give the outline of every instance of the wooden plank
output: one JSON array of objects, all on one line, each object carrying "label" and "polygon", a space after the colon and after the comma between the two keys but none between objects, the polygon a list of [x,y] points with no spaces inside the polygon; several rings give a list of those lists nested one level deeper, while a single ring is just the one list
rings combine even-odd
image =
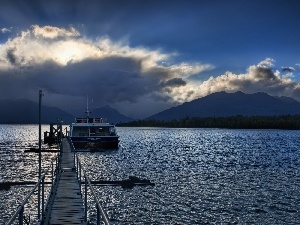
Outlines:
[{"label": "wooden plank", "polygon": [[84,209],[82,197],[80,190],[80,184],[77,178],[77,174],[74,169],[75,168],[73,154],[71,150],[70,146],[66,139],[62,139],[63,148],[62,155],[61,167],[59,183],[58,182],[57,188],[54,199],[51,209],[51,213],[48,224],[52,225],[63,224],[78,224],[83,225],[87,223],[84,220]]}]

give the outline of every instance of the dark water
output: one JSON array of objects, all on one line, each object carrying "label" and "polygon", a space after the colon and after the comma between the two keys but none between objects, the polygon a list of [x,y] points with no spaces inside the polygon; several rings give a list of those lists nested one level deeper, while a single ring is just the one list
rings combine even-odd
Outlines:
[{"label": "dark water", "polygon": [[[131,175],[149,179],[157,185],[153,186],[136,186],[131,189],[126,189],[116,186],[96,186],[97,195],[108,214],[113,224],[300,224],[300,131],[262,130],[191,129],[137,128],[118,128],[121,142],[120,150],[92,153],[80,153],[80,158],[93,179],[118,180],[126,179]],[[23,169],[36,161],[35,156],[28,157],[21,153],[21,148],[37,141],[36,135],[32,134],[32,138],[26,142],[21,141],[17,143],[18,147],[13,147],[14,139],[7,145],[7,138],[13,136],[4,134],[10,127],[3,130],[2,125],[0,142],[1,180],[24,179],[36,173],[37,168]],[[0,216],[19,200],[9,191],[0,190]],[[20,134],[27,129],[36,131],[37,127],[20,126],[14,127],[14,131]],[[94,223],[95,214],[94,209],[90,209],[90,220]],[[13,191],[26,192],[25,187],[15,187]],[[44,156],[44,161],[49,161],[52,155]],[[13,163],[17,159],[19,164]],[[11,196],[9,200],[4,196]]]},{"label": "dark water", "polygon": [[[38,178],[38,154],[34,153],[24,153],[24,150],[27,150],[31,148],[38,148],[38,125],[0,125],[0,182],[17,181],[32,181],[37,182]],[[33,186],[13,186],[8,190],[0,190],[0,224],[7,222],[10,217],[22,202],[27,194],[32,190]],[[25,206],[25,216],[33,221],[37,217],[36,213],[37,205],[37,191],[29,201],[31,203]],[[42,153],[42,170],[48,168],[51,162],[55,157],[55,153]],[[49,126],[42,125],[42,136],[44,131],[49,130]],[[45,187],[45,194],[48,196],[49,187]],[[43,145],[42,148],[48,148],[48,146]],[[46,181],[50,181],[47,176]]]}]

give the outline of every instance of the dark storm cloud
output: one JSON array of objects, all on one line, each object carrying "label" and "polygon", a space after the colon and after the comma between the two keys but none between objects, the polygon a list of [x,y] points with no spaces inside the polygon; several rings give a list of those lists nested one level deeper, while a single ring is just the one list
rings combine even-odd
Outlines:
[{"label": "dark storm cloud", "polygon": [[1,59],[0,64],[0,97],[27,98],[32,99],[36,97],[36,90],[42,89],[48,97],[45,101],[52,106],[65,107],[76,105],[76,100],[84,98],[88,94],[93,101],[95,105],[112,104],[124,108],[129,104],[136,107],[147,102],[147,105],[140,109],[139,113],[144,110],[148,112],[150,110],[155,111],[156,107],[163,108],[163,104],[172,105],[190,97],[193,92],[189,87],[188,79],[191,75],[196,74],[211,67],[210,65],[197,63],[193,64],[186,63],[174,64],[168,63],[168,59],[174,56],[160,51],[137,47],[133,48],[122,42],[114,42],[105,36],[95,40],[84,37],[73,26],[67,29],[50,26],[41,27],[33,24],[29,29],[25,30],[19,35],[0,46]]},{"label": "dark storm cloud", "polygon": [[[165,88],[167,87],[171,90],[172,86],[183,85],[186,83],[177,78],[166,82],[168,86],[160,87],[161,80],[159,76],[144,76],[140,70],[140,62],[129,58],[123,58],[113,57],[100,60],[86,60],[63,67],[51,67],[47,70],[32,69],[25,77],[20,74],[13,74],[13,71],[8,72],[7,76],[0,76],[0,82],[1,86],[0,95],[12,98],[31,98],[36,99],[36,90],[42,89],[45,94],[44,100],[44,104],[60,107],[66,110],[73,108],[78,107],[79,103],[84,103],[87,95],[93,100],[92,106],[96,106],[130,103],[138,106],[129,108],[132,110],[128,109],[129,104],[125,108],[119,107],[120,112],[129,111],[128,114],[133,116],[142,115],[156,112],[156,108],[161,106],[162,102],[174,102],[173,98],[165,94]],[[149,103],[146,107],[140,108],[141,101],[146,101],[147,98]]]},{"label": "dark storm cloud", "polygon": [[282,71],[285,72],[294,72],[295,70],[295,68],[291,67],[282,67]]},{"label": "dark storm cloud", "polygon": [[[32,89],[39,86],[51,93],[83,97],[88,93],[91,98],[108,103],[120,102],[125,100],[133,102],[137,100],[137,97],[140,97],[154,91],[160,91],[158,88],[159,77],[158,80],[148,77],[143,77],[140,71],[140,67],[139,62],[129,58],[123,58],[114,57],[101,60],[85,60],[78,63],[71,64],[65,67],[57,67],[52,70],[45,70],[37,76],[29,76],[22,82],[27,83],[26,87],[32,86]],[[38,71],[30,71],[34,73],[38,73]]]},{"label": "dark storm cloud", "polygon": [[259,66],[255,68],[255,72],[254,74],[255,78],[257,78],[263,80],[273,80],[277,79],[277,78],[271,68],[261,67],[259,67]]},{"label": "dark storm cloud", "polygon": [[13,65],[17,62],[17,58],[14,52],[15,52],[16,49],[8,49],[6,53],[7,58],[9,62]]},{"label": "dark storm cloud", "polygon": [[184,86],[188,83],[181,78],[174,78],[172,79],[171,79],[161,83],[160,85],[163,87],[177,87]]},{"label": "dark storm cloud", "polygon": [[[23,97],[29,96],[35,90],[39,88],[50,94],[56,94],[62,96],[71,96],[81,98],[88,94],[90,98],[94,100],[94,104],[101,103],[111,104],[126,101],[131,102],[135,102],[147,95],[151,95],[157,101],[167,101],[171,99],[163,94],[159,95],[153,93],[160,93],[166,87],[171,87],[184,85],[187,83],[179,78],[171,79],[165,82],[163,86],[159,85],[161,82],[161,76],[149,76],[151,69],[146,77],[141,71],[140,61],[131,58],[119,57],[110,57],[100,60],[92,60],[88,59],[80,62],[71,64],[65,67],[60,67],[51,62],[47,62],[48,66],[39,65],[28,71],[22,70],[15,74],[13,70],[6,72],[6,76],[2,71],[0,78],[0,82],[2,87],[0,93],[3,96],[20,97],[20,92]],[[49,68],[45,70],[39,70],[45,67]],[[58,102],[59,98],[54,100]],[[152,74],[156,74],[155,70]],[[167,75],[162,75],[163,78]]]},{"label": "dark storm cloud", "polygon": [[[51,74],[46,74],[42,79],[47,86],[51,86],[56,93],[67,94],[77,96],[84,96],[87,92],[93,99],[100,99],[105,102],[118,102],[126,100],[132,102],[136,101],[136,98],[144,95],[157,89],[156,85],[157,81],[149,77],[143,77],[140,70],[140,62],[130,58],[111,57],[100,60],[85,60],[78,63],[71,64],[56,71],[54,76]],[[56,80],[60,80],[61,83],[54,84]]]}]

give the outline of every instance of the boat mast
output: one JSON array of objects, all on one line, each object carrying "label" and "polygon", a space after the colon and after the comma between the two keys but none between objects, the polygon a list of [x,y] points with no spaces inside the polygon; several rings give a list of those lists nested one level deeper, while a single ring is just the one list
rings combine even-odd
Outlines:
[{"label": "boat mast", "polygon": [[87,118],[89,118],[91,112],[89,111],[88,106],[88,94],[87,96],[87,108],[85,113],[87,114]]}]

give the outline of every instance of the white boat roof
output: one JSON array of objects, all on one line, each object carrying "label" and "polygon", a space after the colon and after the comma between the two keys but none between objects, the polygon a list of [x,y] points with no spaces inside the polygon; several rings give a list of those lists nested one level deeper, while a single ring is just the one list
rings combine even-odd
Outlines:
[{"label": "white boat roof", "polygon": [[75,127],[87,127],[94,126],[96,127],[111,126],[111,127],[115,125],[107,123],[106,123],[72,123],[72,126]]},{"label": "white boat roof", "polygon": [[114,125],[106,122],[106,119],[100,118],[75,118],[75,123],[72,123],[71,126],[74,127],[81,127],[98,126],[103,126],[101,127],[108,126],[113,127]]}]

